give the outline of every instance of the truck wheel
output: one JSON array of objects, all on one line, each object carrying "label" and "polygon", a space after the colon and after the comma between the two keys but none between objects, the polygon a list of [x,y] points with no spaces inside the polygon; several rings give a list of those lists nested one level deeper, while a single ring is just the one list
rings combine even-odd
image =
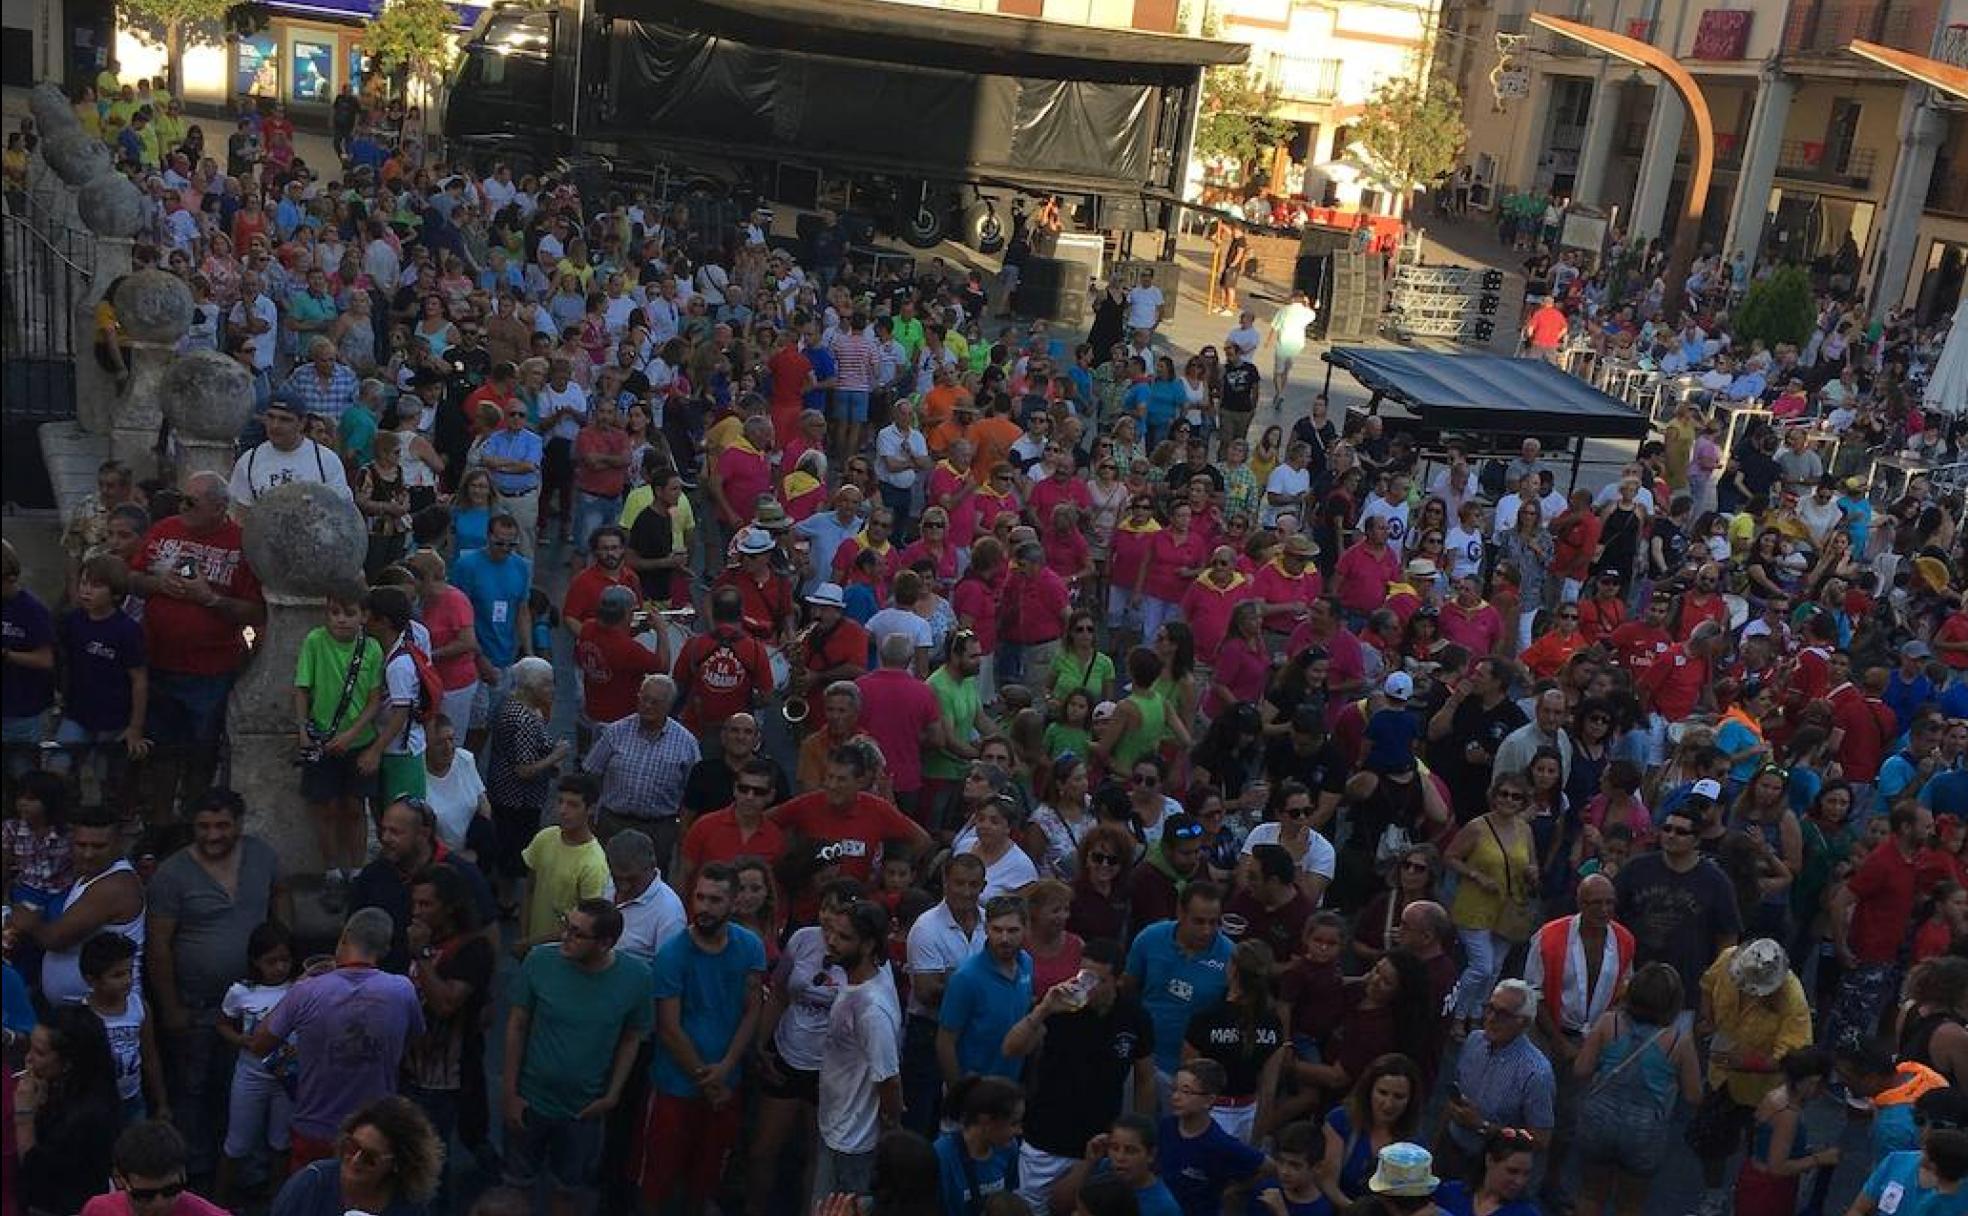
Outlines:
[{"label": "truck wheel", "polygon": [[1006,235],[1003,224],[992,209],[977,201],[965,210],[960,238],[963,243],[981,253],[988,255],[998,253],[1005,245]]},{"label": "truck wheel", "polygon": [[906,243],[918,249],[930,249],[938,245],[947,234],[949,226],[944,200],[927,190],[924,197],[912,207],[907,208],[900,217],[899,234]]}]

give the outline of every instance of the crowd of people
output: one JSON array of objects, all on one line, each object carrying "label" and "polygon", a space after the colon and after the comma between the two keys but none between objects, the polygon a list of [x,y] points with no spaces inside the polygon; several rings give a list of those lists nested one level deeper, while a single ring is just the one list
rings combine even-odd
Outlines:
[{"label": "crowd of people", "polygon": [[[764,211],[709,230],[642,197],[398,156],[317,174],[296,157],[251,171],[118,139],[161,220],[139,261],[186,276],[212,323],[188,336],[239,357],[260,394],[231,475],[148,476],[111,461],[66,525],[59,573],[4,555],[7,945],[7,1210],[189,1216],[243,1203],[283,1216],[576,1210],[1002,1216],[1639,1213],[1672,1155],[1699,1159],[1702,1216],[1820,1212],[1843,1161],[1804,1117],[1832,1106],[1871,1123],[1851,1216],[1948,1216],[1968,1209],[1968,641],[1957,505],[1921,481],[1891,504],[1828,476],[1805,428],[1758,430],[1722,463],[1695,402],[1604,489],[1561,492],[1535,438],[1508,461],[1419,452],[1380,423],[1287,396],[1306,303],[1264,331],[1250,311],[1178,371],[1153,282],[1107,291],[1084,343],[995,322],[979,275],[856,263],[831,215],[791,242]],[[368,523],[365,577],[329,591],[293,662],[291,791],[253,807],[227,785],[227,694],[246,663],[269,661],[264,593],[240,538],[257,499],[295,481],[325,484]],[[1863,404],[1896,392],[1890,347],[1845,346],[1832,378]]]}]

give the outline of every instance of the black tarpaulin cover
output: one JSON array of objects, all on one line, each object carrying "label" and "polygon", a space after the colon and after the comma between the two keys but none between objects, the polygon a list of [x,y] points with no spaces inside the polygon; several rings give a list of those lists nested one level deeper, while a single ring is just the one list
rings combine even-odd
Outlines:
[{"label": "black tarpaulin cover", "polygon": [[985,171],[1062,174],[1137,183],[1150,181],[1161,90],[1153,85],[1028,78],[837,57],[751,45],[669,25],[638,22],[631,38],[615,38],[616,62],[611,75],[613,127],[698,141],[772,147],[787,157],[876,157],[917,171]]},{"label": "black tarpaulin cover", "polygon": [[1334,347],[1323,358],[1351,375],[1366,388],[1404,405],[1427,426],[1458,431],[1533,431],[1553,437],[1645,438],[1649,420],[1632,407],[1542,360],[1489,355],[1440,353],[1392,348]]}]

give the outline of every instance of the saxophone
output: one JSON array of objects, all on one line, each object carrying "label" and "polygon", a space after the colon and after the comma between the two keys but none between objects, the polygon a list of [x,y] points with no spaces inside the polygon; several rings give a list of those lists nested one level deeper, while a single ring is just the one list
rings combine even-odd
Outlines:
[{"label": "saxophone", "polygon": [[807,694],[810,673],[806,663],[813,633],[820,627],[817,621],[804,627],[787,646],[785,653],[789,668],[787,694],[781,706],[782,715],[788,726],[797,726],[807,721],[811,711],[810,701]]}]

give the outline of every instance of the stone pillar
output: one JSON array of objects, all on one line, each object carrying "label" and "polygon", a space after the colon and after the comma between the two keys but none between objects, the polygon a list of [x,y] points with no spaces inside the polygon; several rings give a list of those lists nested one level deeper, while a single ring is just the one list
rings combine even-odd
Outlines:
[{"label": "stone pillar", "polygon": [[367,546],[367,529],[350,498],[313,481],[282,485],[258,496],[243,518],[244,554],[263,585],[269,619],[255,637],[251,656],[233,686],[227,716],[231,787],[242,795],[252,816],[251,830],[275,848],[287,873],[318,873],[319,859],[313,830],[299,792],[292,696],[294,672],[300,647],[309,631],[323,622],[326,592],[339,586],[361,585]]},{"label": "stone pillar", "polygon": [[1670,85],[1656,84],[1647,142],[1644,147],[1628,228],[1629,236],[1637,243],[1663,234],[1666,207],[1685,120],[1685,107]]},{"label": "stone pillar", "polygon": [[1747,254],[1753,268],[1769,213],[1769,199],[1790,109],[1796,90],[1795,79],[1766,67],[1761,76],[1724,243],[1725,261],[1731,262],[1739,251]]},{"label": "stone pillar", "polygon": [[1623,76],[1615,76],[1603,66],[1593,86],[1593,94],[1573,192],[1574,202],[1587,207],[1601,207],[1605,203],[1604,184],[1608,164],[1611,160],[1623,94]]},{"label": "stone pillar", "polygon": [[160,472],[155,450],[163,418],[164,378],[175,356],[175,345],[190,326],[194,304],[190,288],[180,279],[164,271],[149,269],[125,276],[115,291],[114,303],[130,372],[116,403],[111,433],[111,455],[129,465],[140,479]]},{"label": "stone pillar", "polygon": [[227,479],[235,461],[236,439],[250,418],[255,395],[251,375],[238,361],[214,351],[201,350],[182,353],[171,362],[162,377],[163,412],[172,424],[178,447],[177,475],[181,486],[197,473],[210,472]]},{"label": "stone pillar", "polygon": [[1909,85],[1902,116],[1899,152],[1884,206],[1875,223],[1876,238],[1872,260],[1872,274],[1864,280],[1871,319],[1880,320],[1903,299],[1913,260],[1917,231],[1932,177],[1937,151],[1947,129],[1947,113],[1933,103],[1928,88]]}]

